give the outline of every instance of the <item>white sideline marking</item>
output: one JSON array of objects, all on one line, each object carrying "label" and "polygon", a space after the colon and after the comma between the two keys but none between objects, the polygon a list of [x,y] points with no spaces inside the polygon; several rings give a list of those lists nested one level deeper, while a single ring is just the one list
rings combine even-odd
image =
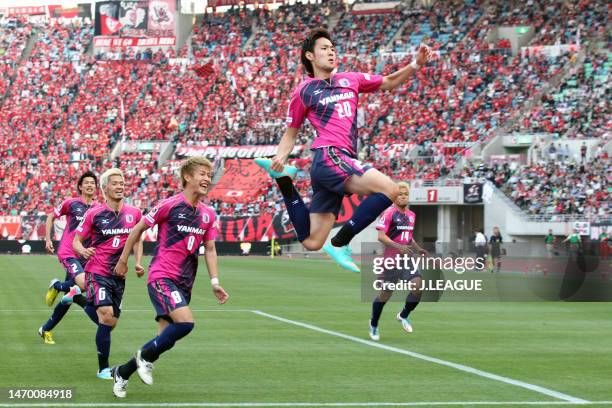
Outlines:
[{"label": "white sideline marking", "polygon": [[279,321],[341,338],[373,347],[406,355],[426,361],[442,365],[490,379],[521,387],[536,392],[572,403],[588,403],[588,401],[555,391],[536,385],[502,376],[477,369],[464,365],[444,360],[418,353],[367,340],[326,329],[316,326],[284,318],[256,310],[253,313]]},{"label": "white sideline marking", "polygon": [[399,406],[412,407],[451,406],[488,406],[507,405],[530,406],[547,405],[545,406],[556,405],[566,406],[581,405],[605,405],[612,404],[612,401],[598,401],[580,402],[558,401],[467,401],[451,401],[447,402],[441,401],[437,402],[359,402],[313,403],[302,402],[286,403],[242,402],[244,403],[208,403],[204,402],[182,403],[69,403],[33,403],[11,404],[0,404],[0,407],[117,407],[389,407],[387,406],[395,407]]}]

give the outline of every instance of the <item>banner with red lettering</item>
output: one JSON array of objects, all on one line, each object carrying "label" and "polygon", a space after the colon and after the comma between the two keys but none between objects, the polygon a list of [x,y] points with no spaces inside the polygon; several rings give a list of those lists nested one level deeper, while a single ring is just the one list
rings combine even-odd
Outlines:
[{"label": "banner with red lettering", "polygon": [[10,7],[6,8],[6,10],[8,17],[11,17],[23,15],[42,15],[46,14],[45,6],[27,6],[23,7]]},{"label": "banner with red lettering", "polygon": [[140,47],[163,46],[173,46],[176,42],[176,37],[157,37],[135,38],[109,37],[99,37],[94,37],[94,47],[110,47],[114,48],[129,47]]},{"label": "banner with red lettering", "polygon": [[[211,159],[225,158],[230,159],[243,158],[248,159],[260,157],[273,157],[276,153],[279,146],[273,145],[246,145],[242,146],[233,146],[229,147],[223,146],[183,146],[178,148],[176,152],[177,156],[181,157],[202,156]],[[304,151],[305,145],[296,145],[289,156],[299,156]]]}]

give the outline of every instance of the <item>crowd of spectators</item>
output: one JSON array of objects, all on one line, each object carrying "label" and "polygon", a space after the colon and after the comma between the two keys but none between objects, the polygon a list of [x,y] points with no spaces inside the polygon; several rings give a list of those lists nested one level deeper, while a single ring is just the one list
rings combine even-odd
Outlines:
[{"label": "crowd of spectators", "polygon": [[[340,54],[341,70],[388,73],[410,62],[411,56],[392,56],[384,51],[408,51],[423,41],[435,49],[437,58],[392,94],[380,92],[362,96],[358,119],[360,127],[360,156],[396,179],[434,179],[446,176],[455,165],[456,155],[475,142],[483,141],[516,114],[525,102],[572,62],[575,55],[563,54],[553,57],[534,54],[512,56],[508,40],[490,44],[485,41],[488,30],[500,24],[533,24],[536,29],[536,43],[557,42],[576,37],[578,27],[583,38],[600,33],[603,7],[584,0],[573,6],[564,2],[554,9],[541,0],[531,0],[532,11],[513,3],[492,5],[481,0],[438,2],[423,8],[420,2],[406,3],[393,14],[358,16],[338,4],[282,6],[276,10],[235,8],[222,15],[208,14],[198,18],[188,43],[178,51],[112,50],[88,57],[94,26],[86,19],[63,24],[56,22],[33,25],[18,19],[0,22],[0,95],[11,89],[0,110],[0,141],[4,147],[0,154],[0,213],[48,211],[70,188],[75,175],[89,167],[99,172],[112,165],[110,150],[119,140],[166,140],[178,146],[211,145],[276,145],[285,130],[284,120],[290,93],[302,78],[298,45],[308,29],[336,22],[333,32]],[[573,131],[572,135],[603,137],[609,130],[607,71],[607,56],[587,61],[593,68],[591,76],[586,64],[521,122],[530,131]],[[133,202],[144,208],[178,189],[174,176],[176,164],[158,164],[157,157],[122,153],[115,162],[129,174]],[[253,214],[275,208],[280,197],[274,185],[257,203],[215,204],[223,214]],[[385,146],[410,141],[411,146],[398,155],[384,155]],[[298,144],[306,144],[313,139],[314,129],[308,125],[300,131]],[[569,27],[550,30],[548,19],[570,18]],[[18,64],[32,32],[37,36],[29,56]],[[309,190],[308,176],[301,179],[299,188],[305,192]],[[193,68],[207,64],[211,71],[203,74]],[[445,144],[457,145],[451,150]]]},{"label": "crowd of spectators", "polygon": [[572,138],[609,138],[612,127],[612,122],[610,118],[610,104],[612,88],[609,79],[609,68],[612,64],[608,54],[600,54],[588,55],[584,63],[572,68],[571,76],[556,89],[542,96],[541,102],[535,107],[518,122],[514,130],[526,132],[540,132],[555,133],[561,137]]}]

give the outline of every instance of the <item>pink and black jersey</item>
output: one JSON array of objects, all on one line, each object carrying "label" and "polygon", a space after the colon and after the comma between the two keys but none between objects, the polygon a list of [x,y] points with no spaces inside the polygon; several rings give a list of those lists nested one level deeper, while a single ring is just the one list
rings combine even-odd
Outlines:
[{"label": "pink and black jersey", "polygon": [[54,215],[58,218],[62,216],[66,216],[66,225],[59,244],[57,252],[57,256],[62,263],[67,259],[72,258],[76,259],[80,258],[75,253],[73,249],[72,244],[77,228],[84,218],[84,216],[88,209],[97,205],[95,202],[89,205],[80,197],[67,199],[60,205],[54,209]]},{"label": "pink and black jersey", "polygon": [[344,150],[352,156],[356,156],[357,144],[357,119],[358,97],[360,93],[372,92],[380,88],[383,80],[383,76],[360,73],[347,72],[335,74],[328,80],[309,78],[302,82],[293,93],[289,106],[287,116],[287,126],[294,128],[300,128],[306,117],[316,129],[317,135],[310,148],[315,149],[326,146],[333,146]]},{"label": "pink and black jersey", "polygon": [[190,293],[197,272],[199,248],[203,242],[216,239],[217,232],[216,223],[216,215],[213,209],[199,202],[195,208],[186,199],[183,192],[163,201],[151,210],[144,218],[144,222],[150,227],[158,224],[158,237],[153,259],[149,267],[148,283],[164,278],[170,279],[183,289]]},{"label": "pink and black jersey", "polygon": [[[405,245],[409,244],[412,241],[414,228],[416,217],[414,212],[407,210],[402,212],[397,206],[393,205],[384,211],[376,226],[376,230],[383,231],[393,242]],[[400,252],[391,247],[385,247],[384,256],[387,257],[393,257]]]},{"label": "pink and black jersey", "polygon": [[83,221],[77,228],[77,234],[87,239],[91,239],[90,246],[95,247],[95,254],[89,259],[85,268],[85,272],[106,276],[114,276],[114,268],[122,252],[124,246],[130,233],[141,218],[141,210],[124,203],[117,213],[106,204],[102,204],[90,209],[86,214]]}]

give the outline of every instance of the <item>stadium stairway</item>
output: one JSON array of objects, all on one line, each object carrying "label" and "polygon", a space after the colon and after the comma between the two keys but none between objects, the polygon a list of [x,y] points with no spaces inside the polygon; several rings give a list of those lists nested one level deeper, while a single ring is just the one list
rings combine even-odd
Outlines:
[{"label": "stadium stairway", "polygon": [[579,221],[571,217],[564,218],[560,217],[555,221],[545,221],[535,216],[531,216],[526,213],[491,182],[486,182],[483,194],[483,198],[485,202],[484,211],[484,225],[493,225],[498,226],[503,233],[505,242],[531,242],[535,245],[540,245],[542,241],[542,236],[548,235],[548,230],[552,229],[554,235],[563,236],[567,235],[572,231],[573,221]]},{"label": "stadium stairway", "polygon": [[[18,66],[22,64],[29,59],[32,51],[38,39],[38,33],[34,30],[28,39],[27,43],[18,62]],[[18,67],[16,65],[10,78],[10,85],[6,91],[6,92],[0,99],[0,109],[5,102],[4,101],[10,97],[12,92],[14,81],[17,76]]]}]

